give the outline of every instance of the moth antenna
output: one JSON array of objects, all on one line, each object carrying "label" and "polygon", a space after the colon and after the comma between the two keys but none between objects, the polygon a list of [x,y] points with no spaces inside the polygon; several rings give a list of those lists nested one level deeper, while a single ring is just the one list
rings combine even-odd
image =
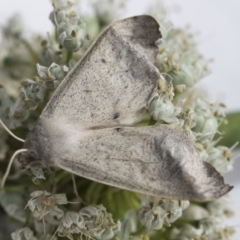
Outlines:
[{"label": "moth antenna", "polygon": [[26,142],[24,140],[18,137],[10,131],[10,129],[5,125],[1,119],[0,118],[0,122],[4,129],[12,136],[19,141],[24,142]]},{"label": "moth antenna", "polygon": [[12,163],[13,163],[13,161],[15,158],[19,153],[28,151],[28,149],[22,149],[15,151],[15,152],[11,158],[7,168],[6,172],[3,177],[1,183],[1,188],[4,188],[5,183],[10,171]]},{"label": "moth antenna", "polygon": [[46,168],[52,179],[52,187],[51,192],[53,195],[56,191],[56,187],[55,174],[54,173],[48,165],[45,165]]}]

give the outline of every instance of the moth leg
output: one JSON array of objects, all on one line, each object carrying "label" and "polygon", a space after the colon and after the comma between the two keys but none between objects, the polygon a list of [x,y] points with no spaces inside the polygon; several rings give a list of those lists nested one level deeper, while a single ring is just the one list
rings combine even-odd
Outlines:
[{"label": "moth leg", "polygon": [[54,194],[56,193],[56,187],[55,174],[48,165],[45,165],[46,168],[48,173],[49,173],[50,176],[52,180],[52,183],[50,191],[53,195]]},{"label": "moth leg", "polygon": [[83,203],[85,206],[86,204],[83,200],[79,195],[77,188],[75,179],[75,175],[71,173],[70,173],[72,180],[73,184],[73,188],[75,196],[76,196],[80,203]]}]

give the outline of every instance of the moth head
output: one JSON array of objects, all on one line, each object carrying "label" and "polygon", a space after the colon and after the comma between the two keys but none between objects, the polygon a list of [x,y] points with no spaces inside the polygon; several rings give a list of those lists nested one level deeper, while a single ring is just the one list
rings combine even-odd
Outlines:
[{"label": "moth head", "polygon": [[37,167],[40,169],[36,171],[37,168],[34,168],[31,166],[39,164],[42,165],[41,159],[40,159],[34,146],[36,146],[36,135],[31,132],[33,131],[30,131],[30,137],[28,137],[24,140],[14,135],[0,119],[0,123],[7,132],[16,139],[24,143],[23,148],[16,151],[15,151],[10,160],[6,171],[1,181],[1,188],[4,188],[5,183],[8,176],[10,172],[11,166],[15,158],[18,156],[18,159],[21,164],[21,168],[23,169],[25,168],[29,169],[36,178],[44,178],[44,176],[42,177],[39,175],[43,175],[41,168]]},{"label": "moth head", "polygon": [[35,184],[39,184],[38,179],[45,179],[44,173],[43,170],[44,169],[47,167],[42,161],[39,157],[37,153],[33,150],[26,149],[28,150],[25,152],[21,152],[18,158],[18,160],[21,164],[20,168],[23,169],[25,169],[29,174],[33,176],[33,179],[32,179]]},{"label": "moth head", "polygon": [[21,165],[20,168],[23,169],[28,168],[32,165],[36,164],[41,161],[38,157],[37,153],[33,150],[28,149],[26,148],[21,149],[24,150],[26,149],[26,151],[22,152],[21,151],[18,157],[18,161],[19,161]]}]

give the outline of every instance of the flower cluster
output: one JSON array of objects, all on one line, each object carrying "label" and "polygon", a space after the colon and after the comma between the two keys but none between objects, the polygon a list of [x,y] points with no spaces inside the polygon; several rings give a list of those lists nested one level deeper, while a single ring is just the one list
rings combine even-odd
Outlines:
[{"label": "flower cluster", "polygon": [[188,224],[184,224],[179,228],[174,227],[171,232],[170,239],[184,239],[188,240],[193,239],[211,239],[215,240],[219,239],[223,240],[228,239],[235,232],[232,228],[224,226],[224,224],[222,221],[225,217],[229,217],[232,213],[230,209],[228,208],[229,200],[226,196],[222,198],[212,202],[207,203],[206,208],[192,203],[186,211],[184,211],[183,218],[190,222],[193,221],[195,222],[195,226]]},{"label": "flower cluster", "polygon": [[226,240],[230,238],[233,235],[234,231],[233,229],[228,227],[224,227],[221,220],[216,218],[207,218],[209,219],[204,219],[200,221],[199,220],[198,227],[194,227],[193,225],[188,224],[184,224],[181,228],[181,229],[174,228],[171,233],[170,238],[171,239],[179,239],[190,240],[194,239],[199,240],[209,239],[214,240]]},{"label": "flower cluster", "polygon": [[48,192],[44,191],[36,191],[30,194],[32,198],[28,201],[27,207],[33,212],[33,217],[37,218],[39,220],[43,219],[45,216],[49,214],[58,218],[61,218],[64,214],[64,212],[56,205],[68,204],[67,199],[65,194],[52,194]]},{"label": "flower cluster", "polygon": [[[156,65],[161,73],[161,78],[158,85],[158,92],[149,105],[148,109],[152,118],[160,124],[167,124],[172,127],[183,130],[195,144],[201,158],[210,163],[222,174],[229,172],[232,168],[233,161],[231,152],[235,145],[231,148],[217,145],[222,136],[219,130],[220,125],[226,122],[224,113],[223,112],[224,104],[214,102],[209,100],[205,93],[194,90],[195,84],[203,77],[209,73],[206,60],[198,52],[193,36],[185,30],[175,29],[169,22],[166,17],[166,12],[163,10],[157,13],[155,9],[152,13],[160,23],[161,29],[163,28],[163,42],[157,44],[159,49],[156,61]],[[138,213],[141,223],[151,229],[161,229],[164,224],[168,226],[179,217],[192,221],[198,221],[199,227],[197,228],[189,224],[185,224],[179,229],[173,228],[170,239],[228,239],[233,231],[219,223],[228,216],[225,214],[217,214],[217,211],[224,212],[225,207],[220,203],[222,199],[208,203],[206,208],[190,203],[190,207],[185,210],[185,214],[181,217],[183,209],[177,207],[170,216],[174,219],[169,219],[161,201],[158,204],[149,198],[144,197],[142,201],[142,207]],[[187,217],[190,212],[192,214],[191,219]],[[164,200],[171,202],[173,200]],[[218,134],[219,138],[215,139]],[[228,208],[227,212],[231,212]]]},{"label": "flower cluster", "polygon": [[38,240],[36,239],[38,238],[34,237],[33,232],[32,230],[26,227],[25,228],[19,229],[14,232],[11,234],[12,240]]},{"label": "flower cluster", "polygon": [[[225,226],[223,222],[225,218],[231,216],[232,212],[228,207],[229,201],[225,198],[203,204],[165,199],[143,195],[140,203],[138,195],[114,188],[82,178],[77,179],[75,186],[89,205],[82,207],[77,204],[69,204],[77,200],[70,187],[71,179],[64,170],[54,170],[56,186],[56,192],[65,192],[61,194],[40,190],[36,191],[36,187],[25,174],[21,174],[18,168],[18,163],[14,161],[14,167],[10,177],[10,181],[5,190],[0,190],[0,204],[5,213],[3,222],[9,223],[0,228],[0,237],[9,235],[14,240],[55,240],[63,238],[74,239],[78,238],[106,240],[111,239],[122,240],[177,239],[182,240],[229,239],[234,230]],[[41,36],[30,36],[24,28],[19,16],[14,16],[2,29],[2,38],[0,46],[0,117],[8,128],[18,131],[19,135],[25,136],[27,132],[27,124],[31,125],[38,117],[42,109],[54,91],[70,70],[83,55],[98,33],[119,16],[125,2],[121,0],[104,0],[96,1],[91,5],[94,15],[79,14],[77,0],[52,0],[53,10],[50,14],[50,18],[55,28],[55,35]],[[158,52],[155,64],[161,73],[161,77],[158,82],[158,89],[148,107],[150,121],[145,124],[164,124],[184,132],[194,143],[202,159],[213,165],[219,172],[223,174],[231,170],[233,162],[231,152],[235,146],[230,148],[218,145],[219,141],[223,136],[218,127],[226,122],[223,110],[224,105],[209,100],[206,94],[195,90],[196,83],[209,73],[208,63],[198,51],[193,35],[187,29],[176,29],[167,17],[167,12],[162,5],[158,5],[151,9],[151,14],[159,21],[163,37],[163,41],[157,41]],[[6,169],[6,157],[20,147],[12,141],[0,125],[0,165],[2,169]],[[48,181],[35,181],[39,179],[49,179],[43,169],[37,165],[30,165],[30,171],[35,177],[34,183],[41,184],[41,189],[48,189],[52,187]],[[9,216],[17,222],[12,228],[7,216]],[[108,213],[105,207],[111,208],[112,214]],[[32,192],[30,201],[26,192]],[[19,159],[24,161],[24,152]],[[20,130],[21,124],[26,127]],[[4,175],[1,169],[0,177]],[[28,210],[24,209],[26,202]],[[114,219],[122,219],[121,222]]]},{"label": "flower cluster", "polygon": [[56,240],[58,239],[54,236],[52,236],[48,234],[44,236],[41,238],[36,238],[34,235],[33,231],[27,227],[23,228],[21,228],[16,230],[16,231],[11,234],[11,239],[14,240]]},{"label": "flower cluster", "polygon": [[147,227],[147,228],[152,229],[158,230],[162,228],[164,224],[167,226],[171,226],[171,223],[175,221],[180,217],[182,216],[182,211],[188,207],[189,205],[189,201],[180,201],[164,199],[159,198],[155,197],[151,197],[146,195],[143,195],[141,199],[141,208],[138,212],[138,217],[141,223]]},{"label": "flower cluster", "polygon": [[167,33],[163,43],[158,45],[159,47],[159,52],[156,59],[156,65],[167,80],[172,82],[175,90],[180,93],[191,87],[196,83],[203,77],[207,75],[209,72],[206,61],[198,52],[192,35],[183,30],[179,29],[171,28],[168,33]]},{"label": "flower cluster", "polygon": [[61,46],[66,49],[70,51],[78,51],[81,46],[82,42],[86,36],[85,29],[86,28],[85,23],[81,20],[79,15],[76,10],[76,4],[74,0],[70,1],[54,0],[53,3],[54,10],[51,12],[50,17],[51,20],[56,27],[58,36],[58,41]]},{"label": "flower cluster", "polygon": [[[82,208],[79,212],[73,211],[69,211],[65,212],[58,206],[68,204],[68,202],[65,194],[52,194],[48,192],[44,191],[36,191],[30,194],[32,198],[28,201],[27,207],[32,211],[32,216],[38,220],[46,221],[50,225],[55,225],[57,224],[52,217],[59,219],[59,223],[55,234],[60,237],[66,237],[69,239],[74,239],[73,234],[79,234],[101,240],[107,240],[112,238],[115,234],[115,233],[120,231],[121,223],[118,221],[116,224],[114,221],[111,214],[106,211],[106,208],[101,205],[92,205]],[[21,235],[32,236],[32,231],[26,228],[24,228],[16,231],[12,236],[13,239],[17,239],[17,236]],[[24,238],[28,239],[27,237]]]},{"label": "flower cluster", "polygon": [[59,85],[60,81],[64,78],[68,71],[68,68],[65,66],[60,66],[54,63],[53,62],[49,68],[41,66],[42,65],[37,64],[37,69],[38,73],[41,78],[35,77],[32,79],[28,79],[21,81],[20,94],[16,100],[12,100],[6,92],[2,89],[0,89],[1,94],[0,97],[1,104],[0,108],[1,118],[7,125],[10,129],[14,129],[21,126],[22,122],[29,118],[30,110],[36,110],[38,104],[44,100],[45,91],[49,88],[55,89]]},{"label": "flower cluster", "polygon": [[87,207],[82,208],[79,212],[67,212],[61,220],[61,222],[57,230],[59,236],[65,236],[69,238],[69,239],[73,239],[72,234],[81,234],[92,237],[96,239],[103,240],[107,240],[112,238],[116,232],[120,231],[120,222],[115,223],[113,219],[111,214],[107,213],[106,208],[101,205],[96,206],[92,205]]},{"label": "flower cluster", "polygon": [[155,120],[158,122],[165,123],[177,123],[179,122],[177,116],[181,113],[182,109],[179,107],[174,105],[172,101],[174,97],[173,86],[171,82],[167,82],[163,77],[159,80],[158,85],[158,92],[149,105],[148,109],[150,114],[153,118]]}]

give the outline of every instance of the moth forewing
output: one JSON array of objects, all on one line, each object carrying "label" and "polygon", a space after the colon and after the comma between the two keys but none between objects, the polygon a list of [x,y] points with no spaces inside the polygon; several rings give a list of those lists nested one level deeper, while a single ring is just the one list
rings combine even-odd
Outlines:
[{"label": "moth forewing", "polygon": [[[119,21],[111,25],[100,35],[81,60],[62,82],[45,108],[41,116],[44,118],[53,119],[65,118],[69,123],[78,125],[83,128],[106,127],[120,125],[130,125],[142,119],[145,114],[147,106],[149,102],[156,90],[157,82],[160,77],[159,71],[153,64],[153,57],[150,62],[147,57],[156,55],[157,51],[155,41],[161,37],[158,24],[151,16],[140,16]],[[143,32],[143,38],[135,34],[136,29]],[[128,35],[122,35],[121,33],[125,26],[128,31]],[[148,34],[149,28],[154,28],[154,36]],[[151,22],[154,23],[148,26],[145,22]]]},{"label": "moth forewing", "polygon": [[202,201],[218,198],[229,191],[231,187],[224,184],[222,177],[212,166],[203,162],[199,157],[192,142],[182,133],[163,125],[144,127],[127,127],[142,119],[149,103],[156,93],[157,83],[160,77],[159,71],[153,64],[157,50],[155,43],[161,36],[157,22],[151,16],[139,16],[118,21],[109,26],[98,38],[93,44],[82,59],[71,71],[56,90],[34,127],[27,136],[24,147],[35,153],[37,159],[41,159],[44,164],[59,167],[68,171],[87,178],[117,187],[151,195],[180,200],[184,199]]},{"label": "moth forewing", "polygon": [[231,190],[230,186],[224,184],[222,176],[209,164],[202,161],[190,140],[182,133],[163,125],[143,127],[134,128],[132,127],[124,127],[106,128],[94,130],[83,139],[75,140],[72,150],[62,149],[62,153],[53,158],[58,159],[54,164],[68,171],[92,180],[100,182],[117,187],[150,195],[179,200],[187,200],[207,201],[218,198]]}]

